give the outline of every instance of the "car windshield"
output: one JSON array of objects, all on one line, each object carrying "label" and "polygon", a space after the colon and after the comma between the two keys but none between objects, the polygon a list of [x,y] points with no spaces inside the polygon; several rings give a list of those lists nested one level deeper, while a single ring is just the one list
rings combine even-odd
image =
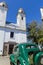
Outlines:
[{"label": "car windshield", "polygon": [[37,46],[26,46],[27,49],[33,48],[37,48]]},{"label": "car windshield", "polygon": [[18,49],[18,47],[15,47],[14,50],[15,53]]}]

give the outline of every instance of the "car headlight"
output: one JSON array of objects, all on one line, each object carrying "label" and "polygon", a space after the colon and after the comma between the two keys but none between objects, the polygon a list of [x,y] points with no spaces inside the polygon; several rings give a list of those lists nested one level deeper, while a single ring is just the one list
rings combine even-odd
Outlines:
[{"label": "car headlight", "polygon": [[42,45],[38,45],[38,48],[42,51],[43,50],[43,46]]},{"label": "car headlight", "polygon": [[40,44],[39,46],[38,44],[38,48],[41,50],[42,49]]}]

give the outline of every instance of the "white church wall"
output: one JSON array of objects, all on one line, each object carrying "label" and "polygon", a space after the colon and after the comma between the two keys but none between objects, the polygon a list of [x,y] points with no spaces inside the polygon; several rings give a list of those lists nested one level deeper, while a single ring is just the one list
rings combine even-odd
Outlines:
[{"label": "white church wall", "polygon": [[18,41],[16,42],[20,43],[27,42],[26,32],[22,31],[19,31],[18,36]]},{"label": "white church wall", "polygon": [[4,35],[5,33],[3,28],[0,28],[0,55],[4,54],[3,53],[3,49],[4,41]]},{"label": "white church wall", "polygon": [[15,42],[14,36],[13,38],[10,38],[10,33],[13,32],[14,32],[14,30],[6,29],[5,32],[5,42],[6,42],[10,41]]},{"label": "white church wall", "polygon": [[5,42],[8,42],[10,37],[10,32],[6,30],[5,31]]},{"label": "white church wall", "polygon": [[[17,43],[26,42],[27,41],[26,37],[27,39],[26,34],[27,33],[23,31],[13,30],[6,29],[5,36],[5,42],[12,41]],[[10,33],[13,32],[14,32],[14,37],[12,38],[10,37]]]}]

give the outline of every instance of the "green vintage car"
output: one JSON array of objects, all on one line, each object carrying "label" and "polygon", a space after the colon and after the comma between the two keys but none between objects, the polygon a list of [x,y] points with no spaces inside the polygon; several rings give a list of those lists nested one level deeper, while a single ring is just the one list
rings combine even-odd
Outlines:
[{"label": "green vintage car", "polygon": [[39,46],[33,43],[22,43],[18,44],[15,46],[13,54],[10,55],[10,64],[13,65],[43,65],[43,51],[41,47],[40,48],[40,44]]}]

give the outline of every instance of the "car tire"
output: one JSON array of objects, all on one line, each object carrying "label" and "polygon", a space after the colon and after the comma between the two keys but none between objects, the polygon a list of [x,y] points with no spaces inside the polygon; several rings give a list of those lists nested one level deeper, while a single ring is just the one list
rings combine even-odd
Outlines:
[{"label": "car tire", "polygon": [[16,65],[14,63],[10,62],[10,65]]},{"label": "car tire", "polygon": [[43,55],[39,57],[37,63],[37,65],[43,65]]},{"label": "car tire", "polygon": [[17,65],[21,65],[19,61],[17,61]]}]

